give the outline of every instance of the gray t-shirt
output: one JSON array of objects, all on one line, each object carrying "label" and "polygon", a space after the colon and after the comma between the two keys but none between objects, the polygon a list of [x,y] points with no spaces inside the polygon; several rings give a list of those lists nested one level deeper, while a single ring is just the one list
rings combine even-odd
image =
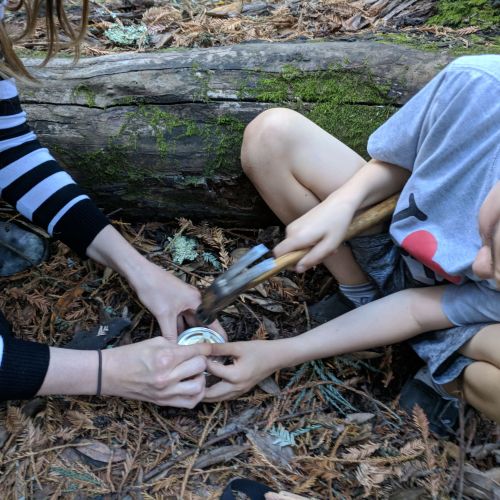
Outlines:
[{"label": "gray t-shirt", "polygon": [[451,63],[384,124],[371,135],[368,144],[368,152],[373,158],[400,166],[412,172],[402,192],[394,214],[390,229],[391,236],[401,248],[410,271],[416,280],[429,285],[451,282],[443,297],[444,312],[454,325],[464,325],[482,322],[500,322],[500,292],[495,289],[494,282],[481,280],[472,272],[471,266],[481,245],[478,222],[479,209],[490,190],[500,178],[500,55],[483,55],[462,57]]}]

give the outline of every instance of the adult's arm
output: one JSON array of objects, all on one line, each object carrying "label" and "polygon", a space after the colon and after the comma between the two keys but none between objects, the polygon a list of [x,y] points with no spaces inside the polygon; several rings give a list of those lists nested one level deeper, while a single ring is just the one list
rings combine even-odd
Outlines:
[{"label": "adult's arm", "polygon": [[[109,266],[127,278],[142,302],[156,317],[164,336],[171,341],[175,341],[178,327],[184,328],[194,322],[193,311],[200,302],[199,292],[147,260],[141,255],[110,225],[109,221],[69,175],[64,171],[46,148],[42,147],[36,136],[27,123],[25,111],[22,111],[14,79],[0,80],[0,196],[12,205],[24,216],[69,246],[83,258],[90,257],[102,264]],[[66,378],[67,362],[75,356],[69,350],[57,350],[41,344],[19,340],[2,331],[0,339],[0,399],[26,399],[42,390],[44,394],[63,389],[53,381]],[[80,354],[78,366],[74,365],[76,376],[80,378],[79,390],[86,391],[83,382],[88,376],[95,377],[95,360],[88,363],[89,373],[81,372],[89,354]],[[125,387],[114,392],[124,396],[128,394]],[[114,357],[105,356],[104,363]]]}]

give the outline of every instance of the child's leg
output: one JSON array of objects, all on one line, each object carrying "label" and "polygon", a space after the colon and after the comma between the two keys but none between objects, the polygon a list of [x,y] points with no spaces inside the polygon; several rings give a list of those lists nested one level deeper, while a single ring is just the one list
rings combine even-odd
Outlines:
[{"label": "child's leg", "polygon": [[[500,423],[500,324],[487,326],[477,333],[459,352],[477,361],[468,366],[463,373],[462,386],[464,396],[467,402],[490,418]],[[447,391],[453,394],[457,389],[457,383],[451,383],[445,387]]]},{"label": "child's leg", "polygon": [[[302,115],[291,110],[279,108],[265,111],[253,120],[245,130],[241,156],[243,170],[254,184],[265,201],[279,218],[286,224],[303,215],[347,181],[366,161],[352,150]],[[368,279],[354,259],[348,246],[341,246],[335,256],[328,257],[324,263],[340,283],[350,285],[366,283]]]}]

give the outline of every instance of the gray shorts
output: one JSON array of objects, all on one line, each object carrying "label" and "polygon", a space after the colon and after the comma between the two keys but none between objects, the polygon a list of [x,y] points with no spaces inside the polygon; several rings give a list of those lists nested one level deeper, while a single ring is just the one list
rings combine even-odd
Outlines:
[{"label": "gray shorts", "polygon": [[[426,286],[414,280],[411,276],[398,247],[387,233],[364,236],[354,238],[348,242],[358,263],[380,291],[381,295],[385,296],[404,289]],[[456,379],[467,366],[475,361],[460,354],[459,349],[479,331],[487,325],[485,323],[454,327],[421,334],[410,341],[410,345],[427,364],[434,380],[439,384],[444,384]]]}]

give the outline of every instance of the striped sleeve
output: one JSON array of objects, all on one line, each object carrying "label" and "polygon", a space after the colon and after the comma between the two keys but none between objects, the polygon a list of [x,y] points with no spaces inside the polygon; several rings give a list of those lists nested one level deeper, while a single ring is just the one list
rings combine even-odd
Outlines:
[{"label": "striped sleeve", "polygon": [[48,346],[43,344],[16,339],[12,334],[9,323],[0,311],[0,401],[6,401],[16,399],[28,399],[37,394],[44,381],[50,363],[50,350]]},{"label": "striped sleeve", "polygon": [[86,249],[101,230],[110,222],[75,182],[59,165],[47,149],[41,146],[36,136],[27,123],[26,114],[21,107],[16,86],[13,79],[0,80],[0,196],[14,207],[20,213],[74,250],[82,257],[86,257]]}]

